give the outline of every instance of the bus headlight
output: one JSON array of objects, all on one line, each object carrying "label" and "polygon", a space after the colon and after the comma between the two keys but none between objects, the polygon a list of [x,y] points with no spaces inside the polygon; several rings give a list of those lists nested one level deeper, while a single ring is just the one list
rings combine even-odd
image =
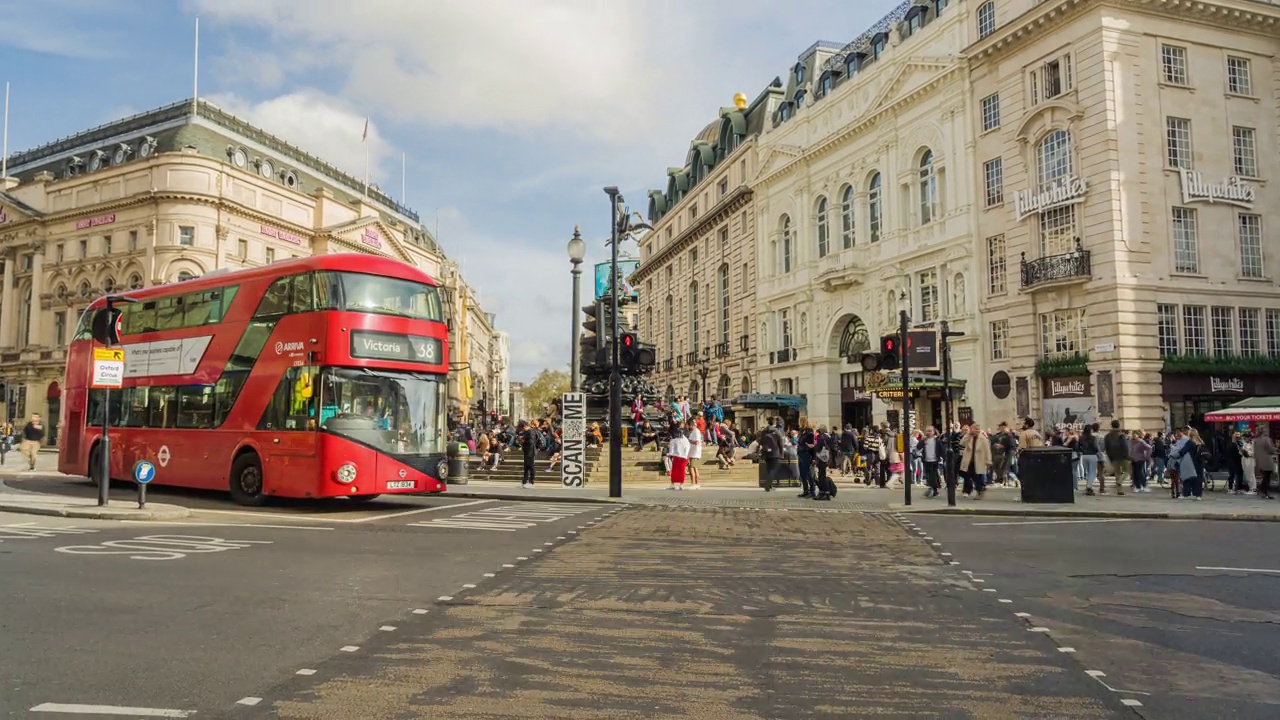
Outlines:
[{"label": "bus headlight", "polygon": [[347,484],[354,482],[357,476],[357,469],[354,463],[346,463],[339,467],[336,473],[336,478],[340,483]]},{"label": "bus headlight", "polygon": [[437,466],[437,473],[438,477],[442,480],[448,477],[448,460],[441,460]]}]

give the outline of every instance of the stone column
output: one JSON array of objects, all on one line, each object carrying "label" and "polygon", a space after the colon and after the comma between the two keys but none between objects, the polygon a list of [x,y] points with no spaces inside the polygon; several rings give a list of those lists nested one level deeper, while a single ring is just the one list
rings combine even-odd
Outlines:
[{"label": "stone column", "polygon": [[48,314],[43,308],[41,296],[44,292],[43,264],[45,245],[43,241],[37,241],[32,243],[30,247],[33,253],[32,262],[32,274],[30,320],[30,328],[26,343],[30,347],[38,347],[43,345],[48,330],[47,325]]},{"label": "stone column", "polygon": [[0,347],[11,348],[15,346],[15,329],[19,309],[16,302],[16,295],[14,277],[16,254],[11,251],[5,251],[3,258],[4,265],[3,272],[3,285],[0,294]]}]

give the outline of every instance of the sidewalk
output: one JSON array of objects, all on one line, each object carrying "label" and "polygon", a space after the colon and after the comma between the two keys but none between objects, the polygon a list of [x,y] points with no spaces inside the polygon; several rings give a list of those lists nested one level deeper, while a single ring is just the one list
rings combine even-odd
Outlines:
[{"label": "sidewalk", "polygon": [[37,455],[36,471],[29,471],[24,457],[17,453],[10,453],[4,464],[0,466],[0,512],[7,512],[84,519],[123,520],[170,520],[186,518],[191,514],[187,508],[169,504],[148,502],[145,510],[139,510],[135,502],[115,499],[114,503],[106,507],[99,507],[95,499],[79,498],[20,490],[5,485],[4,480],[32,477],[66,476],[57,471],[57,453],[42,452]]},{"label": "sidewalk", "polygon": [[1235,496],[1224,491],[1206,492],[1202,501],[1187,499],[1175,500],[1170,497],[1168,488],[1153,486],[1150,494],[1135,494],[1127,491],[1125,495],[1084,496],[1082,492],[1076,493],[1074,504],[1025,504],[1020,501],[1020,491],[1016,488],[992,488],[981,501],[957,496],[957,508],[947,508],[945,493],[937,498],[924,499],[922,488],[913,488],[913,502],[910,507],[904,506],[899,487],[892,507],[895,511],[974,515],[999,515],[1033,517],[1077,517],[1280,522],[1280,500],[1264,500],[1255,495]]}]

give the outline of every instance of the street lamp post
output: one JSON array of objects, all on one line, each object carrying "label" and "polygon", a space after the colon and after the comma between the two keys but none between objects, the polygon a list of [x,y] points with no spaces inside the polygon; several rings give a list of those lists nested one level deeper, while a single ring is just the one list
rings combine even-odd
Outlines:
[{"label": "street lamp post", "polygon": [[571,392],[578,392],[580,388],[581,367],[580,344],[581,346],[580,324],[578,315],[580,303],[581,265],[585,256],[586,246],[580,235],[580,228],[576,225],[572,237],[567,246],[567,250],[572,267],[571,271],[572,279],[572,310],[571,314],[572,324],[571,369],[570,388]]},{"label": "street lamp post", "polygon": [[906,290],[899,294],[899,344],[901,359],[902,407],[902,417],[900,421],[901,435],[900,458],[903,464],[904,504],[908,506],[912,505],[912,479],[906,469],[909,465],[910,439],[909,430],[911,406],[909,387],[909,367],[910,349],[908,345],[909,319]]},{"label": "street lamp post", "polygon": [[707,389],[707,379],[709,372],[710,357],[704,350],[703,354],[699,356],[698,363],[698,373],[701,382],[700,389],[700,401],[706,403],[708,398]]},{"label": "street lamp post", "polygon": [[618,268],[619,226],[619,209],[623,200],[617,187],[609,186],[603,190],[608,195],[611,207],[611,235],[610,300],[611,314],[609,335],[610,345],[610,381],[609,426],[610,462],[609,469],[609,498],[622,498],[622,408],[621,377],[619,365],[619,295]]}]

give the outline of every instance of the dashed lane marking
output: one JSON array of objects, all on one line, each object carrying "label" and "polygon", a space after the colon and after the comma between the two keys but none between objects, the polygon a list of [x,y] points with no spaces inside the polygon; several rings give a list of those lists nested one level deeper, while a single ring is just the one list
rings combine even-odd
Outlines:
[{"label": "dashed lane marking", "polygon": [[143,717],[186,718],[192,715],[194,711],[171,709],[147,708],[86,704],[43,703],[30,709],[30,712],[71,714],[84,715],[124,716],[136,718]]},{"label": "dashed lane marking", "polygon": [[386,625],[379,627],[379,630],[385,632],[389,632],[397,630],[397,626]]},{"label": "dashed lane marking", "polygon": [[413,614],[421,615],[424,614],[428,614],[429,611],[426,609],[414,609]]},{"label": "dashed lane marking", "polygon": [[339,650],[342,652],[349,652],[347,653],[355,652],[359,650],[359,646],[352,646],[344,646]]},{"label": "dashed lane marking", "polygon": [[99,532],[95,529],[81,528],[74,526],[46,526],[33,522],[20,523],[0,525],[0,543],[6,541],[36,539],[55,537],[61,535],[72,535],[91,534]]},{"label": "dashed lane marking", "polygon": [[317,671],[314,669],[304,668],[296,671],[296,675],[310,676],[316,674]]},{"label": "dashed lane marking", "polygon": [[259,704],[262,700],[262,698],[256,697],[246,697],[238,700],[236,704],[248,706],[255,706]]},{"label": "dashed lane marking", "polygon": [[1247,568],[1204,566],[1196,566],[1195,569],[1199,570],[1232,572],[1253,573],[1276,574],[1280,574],[1280,569],[1269,569]]}]

